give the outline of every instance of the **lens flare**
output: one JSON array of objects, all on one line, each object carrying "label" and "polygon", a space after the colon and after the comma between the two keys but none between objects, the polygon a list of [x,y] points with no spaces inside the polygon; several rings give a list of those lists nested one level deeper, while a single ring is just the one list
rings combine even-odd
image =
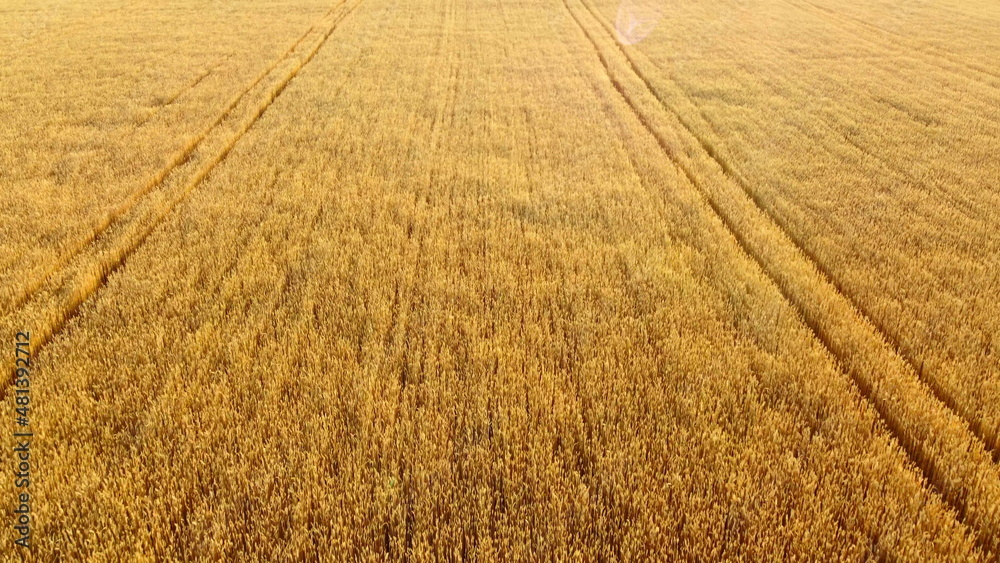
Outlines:
[{"label": "lens flare", "polygon": [[662,15],[662,8],[656,4],[655,0],[622,0],[617,13],[615,24],[616,35],[619,42],[626,45],[633,45],[641,41],[649,35],[657,25]]}]

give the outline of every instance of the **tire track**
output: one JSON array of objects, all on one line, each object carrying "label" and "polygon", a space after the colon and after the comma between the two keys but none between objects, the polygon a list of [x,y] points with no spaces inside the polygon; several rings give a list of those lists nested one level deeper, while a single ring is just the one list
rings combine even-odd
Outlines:
[{"label": "tire track", "polygon": [[738,183],[738,177],[710,145],[698,137],[680,115],[663,103],[626,51],[619,46],[607,26],[584,1],[562,0],[564,7],[594,49],[608,77],[630,109],[699,192],[743,249],[763,270],[874,407],[907,455],[963,522],[977,533],[977,545],[994,556],[1000,545],[1000,474],[983,442],[971,432],[969,425],[937,398],[908,362],[891,347],[885,336],[838,289],[786,231]]},{"label": "tire track", "polygon": [[[220,274],[204,293],[211,295],[219,292],[222,287],[231,282],[235,282],[238,275],[237,268],[243,261],[245,257],[237,255],[220,270]],[[357,73],[364,58],[373,50],[370,40],[365,49],[359,49],[350,63],[349,70],[333,92],[329,94],[329,99],[337,99],[342,91],[351,81]],[[275,190],[280,180],[286,179],[279,169],[275,169],[267,186],[263,191],[269,194],[260,209],[264,210],[257,216],[256,220],[263,222],[266,217],[267,211],[273,204]],[[324,205],[320,202],[310,216],[312,227],[305,230],[307,239],[312,240],[315,236],[315,227],[325,210]],[[238,246],[245,247],[254,240],[253,233],[249,233],[240,239]],[[343,140],[344,131],[339,131],[334,144]]]},{"label": "tire track", "polygon": [[[48,278],[66,266],[69,262],[97,239],[114,223],[135,207],[142,198],[163,185],[168,176],[189,161],[202,142],[228,118],[229,118],[245,98],[282,64],[288,61],[300,46],[317,29],[315,24],[301,36],[275,61],[255,77],[251,84],[234,96],[217,118],[175,153],[166,167],[158,172],[147,182],[137,190],[128,195],[125,200],[105,214],[90,231],[71,246],[40,276],[23,286],[20,291],[16,294],[4,313],[21,308],[41,288]],[[346,0],[341,0],[338,4],[324,15],[322,19],[329,18],[335,10],[343,6]],[[138,127],[122,136],[127,139]]]},{"label": "tire track", "polygon": [[120,135],[122,140],[133,135],[146,124],[157,116],[165,108],[175,103],[179,98],[197,87],[200,83],[233,57],[232,53],[221,58],[206,70],[202,72],[193,80],[184,85],[169,96],[165,98],[151,111],[126,132]]},{"label": "tire track", "polygon": [[[363,0],[358,0],[349,6],[342,1],[305,35],[318,31],[302,50],[290,49],[287,56],[275,64],[239,96],[239,100],[208,129],[187,153],[184,162],[178,163],[161,173],[162,178],[154,188],[147,189],[148,196],[132,204],[89,241],[58,270],[53,270],[35,293],[24,300],[23,306],[5,316],[1,325],[8,331],[25,327],[32,332],[32,355],[37,354],[66,324],[77,312],[80,306],[104,285],[109,275],[121,267],[129,257],[190,192],[194,190],[230,152],[243,136],[259,119],[301,70],[311,61],[343,19],[350,15]],[[6,398],[10,385],[4,385],[0,399]]]},{"label": "tire track", "polygon": [[[733,168],[715,145],[699,133],[696,126],[680,111],[664,100],[639,67],[637,59],[641,54],[634,55],[617,45],[612,26],[600,17],[589,0],[579,0],[589,14],[607,33],[614,43],[615,48],[627,63],[628,71],[634,74],[657,101],[660,107],[673,114],[678,121],[724,173],[726,179],[735,182],[745,195],[765,218],[766,222],[776,226],[781,237],[789,240],[810,263],[810,267],[820,272],[824,283],[832,286],[839,297],[846,300],[855,315],[859,315],[864,324],[875,328],[877,338],[888,344],[893,354],[900,357],[907,365],[907,370],[929,389],[935,399],[947,406],[969,429],[976,438],[984,445],[994,462],[1000,461],[1000,444],[995,433],[983,427],[981,419],[969,413],[947,389],[924,368],[924,363],[913,355],[912,350],[898,339],[845,289],[837,278],[813,252],[791,234],[792,230],[779,218],[750,186],[750,182],[738,171]],[[691,114],[703,115],[696,110]]]}]

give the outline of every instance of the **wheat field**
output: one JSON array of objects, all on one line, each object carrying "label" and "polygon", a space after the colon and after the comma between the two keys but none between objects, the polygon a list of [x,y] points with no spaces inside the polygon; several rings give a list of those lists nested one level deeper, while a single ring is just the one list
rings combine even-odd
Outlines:
[{"label": "wheat field", "polygon": [[1000,6],[984,0],[294,0],[205,3],[186,0],[0,2],[0,333],[3,339],[3,561],[548,561],[797,560],[988,561],[1000,558]]}]

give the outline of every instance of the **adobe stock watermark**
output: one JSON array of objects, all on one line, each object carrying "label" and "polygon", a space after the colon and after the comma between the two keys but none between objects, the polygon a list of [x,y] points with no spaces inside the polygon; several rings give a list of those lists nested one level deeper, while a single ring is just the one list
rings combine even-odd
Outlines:
[{"label": "adobe stock watermark", "polygon": [[32,518],[30,489],[31,479],[30,449],[32,434],[30,427],[30,412],[31,396],[30,389],[31,367],[30,332],[18,332],[15,339],[15,375],[14,384],[15,420],[13,456],[14,465],[15,507],[13,514],[14,518],[15,544],[23,548],[30,548]]}]

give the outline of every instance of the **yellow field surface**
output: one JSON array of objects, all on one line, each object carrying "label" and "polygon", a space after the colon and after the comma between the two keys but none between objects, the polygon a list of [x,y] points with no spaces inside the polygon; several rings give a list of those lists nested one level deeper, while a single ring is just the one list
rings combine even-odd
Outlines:
[{"label": "yellow field surface", "polygon": [[[697,0],[356,0],[210,3],[206,2],[0,3],[0,199],[0,333],[5,344],[2,434],[3,561],[706,560],[995,560],[1000,554],[1000,191],[1000,8],[986,1]],[[20,506],[30,504],[30,548],[15,544]],[[30,463],[17,457],[30,430]]]}]

